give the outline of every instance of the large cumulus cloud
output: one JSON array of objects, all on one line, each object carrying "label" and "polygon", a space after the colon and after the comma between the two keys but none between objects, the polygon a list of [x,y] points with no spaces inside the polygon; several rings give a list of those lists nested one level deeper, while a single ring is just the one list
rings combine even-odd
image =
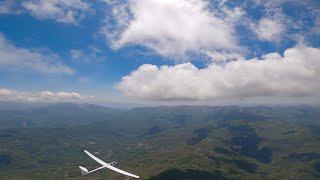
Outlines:
[{"label": "large cumulus cloud", "polygon": [[124,4],[118,5],[113,7],[112,15],[114,18],[113,24],[106,24],[102,30],[103,34],[107,37],[113,47],[117,49],[132,44],[141,45],[153,50],[161,55],[170,57],[175,56],[182,56],[189,52],[194,53],[194,52],[231,49],[238,49],[237,40],[235,36],[234,24],[237,19],[242,16],[244,12],[239,8],[230,9],[222,5],[219,10],[210,8],[210,1],[203,0],[129,0]]},{"label": "large cumulus cloud", "polygon": [[255,58],[247,60],[241,59],[221,64],[217,64],[213,63],[205,68],[200,69],[189,63],[180,64],[173,66],[161,66],[160,68],[154,65],[146,64],[124,77],[116,87],[126,95],[142,99],[153,100],[211,100],[239,98],[278,97],[301,97],[320,96],[320,49],[301,45],[296,47],[288,49],[281,55],[277,53],[271,53],[259,58]]}]

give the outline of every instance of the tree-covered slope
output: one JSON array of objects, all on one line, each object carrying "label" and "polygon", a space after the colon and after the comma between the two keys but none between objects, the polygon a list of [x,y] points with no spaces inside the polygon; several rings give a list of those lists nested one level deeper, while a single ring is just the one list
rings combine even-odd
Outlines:
[{"label": "tree-covered slope", "polygon": [[[86,166],[90,169],[99,166],[81,151],[86,149],[94,153],[103,160],[119,162],[118,167],[136,173],[144,179],[302,179],[316,179],[320,177],[319,167],[320,161],[320,141],[319,108],[306,106],[282,107],[219,107],[197,106],[138,108],[126,111],[114,110],[93,105],[57,104],[46,110],[56,116],[51,116],[52,124],[45,126],[29,126],[25,128],[18,126],[11,128],[1,128],[0,133],[0,178],[11,179],[55,179],[59,178],[82,179],[125,179],[124,177],[110,171],[102,171],[86,176],[80,176],[78,165]],[[37,108],[32,110],[34,116],[22,115],[36,123],[41,120],[34,118],[43,116],[45,110]],[[83,120],[70,123],[68,119],[77,113]],[[61,127],[61,122],[67,125]]]}]

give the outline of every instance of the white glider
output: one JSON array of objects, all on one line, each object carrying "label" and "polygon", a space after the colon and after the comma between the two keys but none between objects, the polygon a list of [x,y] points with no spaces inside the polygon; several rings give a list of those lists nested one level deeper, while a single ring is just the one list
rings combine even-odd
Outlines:
[{"label": "white glider", "polygon": [[115,167],[113,166],[117,163],[115,162],[107,163],[98,158],[89,152],[85,150],[83,151],[90,157],[100,164],[102,165],[102,166],[93,170],[89,171],[84,167],[80,166],[79,167],[81,171],[81,174],[84,175],[97,171],[101,169],[106,169],[104,168],[110,169],[121,174],[135,178],[140,178],[139,176],[132,174],[122,170]]}]

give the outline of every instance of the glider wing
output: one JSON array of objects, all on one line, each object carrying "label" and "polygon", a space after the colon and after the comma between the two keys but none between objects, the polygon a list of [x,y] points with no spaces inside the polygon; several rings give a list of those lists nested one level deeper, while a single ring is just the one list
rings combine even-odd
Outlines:
[{"label": "glider wing", "polygon": [[90,157],[103,166],[109,165],[108,164],[95,156],[89,152],[85,150],[83,151]]},{"label": "glider wing", "polygon": [[103,161],[95,156],[89,152],[85,150],[83,151],[90,157],[100,164],[106,168],[107,168],[114,171],[124,175],[136,178],[141,178],[138,176],[130,173],[117,168]]}]

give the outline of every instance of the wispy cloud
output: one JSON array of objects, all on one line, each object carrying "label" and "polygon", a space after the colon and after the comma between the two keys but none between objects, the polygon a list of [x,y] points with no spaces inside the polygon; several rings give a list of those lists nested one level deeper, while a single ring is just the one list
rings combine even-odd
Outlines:
[{"label": "wispy cloud", "polygon": [[12,43],[6,39],[1,33],[0,35],[0,67],[7,70],[26,71],[34,71],[42,73],[51,74],[73,74],[74,70],[64,64],[60,58],[56,54],[50,53],[42,53],[41,51],[23,48],[17,47]]},{"label": "wispy cloud", "polygon": [[23,1],[22,5],[31,15],[39,19],[53,19],[57,21],[57,22],[68,23],[76,24],[81,20],[84,18],[87,13],[93,12],[93,9],[91,9],[89,4],[81,0],[48,0],[32,0],[30,1]]},{"label": "wispy cloud", "polygon": [[0,2],[0,14],[6,14],[15,13],[17,12],[13,12],[13,9],[15,4],[13,0],[4,0]]},{"label": "wispy cloud", "polygon": [[92,46],[88,46],[90,47],[86,49],[74,49],[70,50],[70,52],[71,58],[75,64],[78,64],[85,63],[85,64],[97,62],[102,62],[106,60],[106,58],[103,54],[103,51],[99,49]]},{"label": "wispy cloud", "polygon": [[62,101],[78,101],[91,99],[94,96],[85,96],[78,94],[80,93],[72,92],[64,92],[62,91],[55,93],[51,91],[32,92],[20,91],[11,89],[1,88],[0,89],[0,100],[17,101],[23,101],[42,102],[46,102],[57,101],[55,102]]},{"label": "wispy cloud", "polygon": [[259,20],[257,24],[252,24],[251,27],[256,34],[259,38],[259,39],[267,41],[279,42],[282,38],[282,36],[285,31],[285,26],[281,20],[281,19],[262,18],[262,19]]},{"label": "wispy cloud", "polygon": [[77,24],[85,17],[89,14],[94,13],[94,9],[92,9],[89,3],[85,1],[81,0],[27,0],[21,1],[7,0],[3,0],[0,4],[0,13],[6,14],[28,13],[32,16],[40,20],[54,20],[61,23],[72,24]]}]

